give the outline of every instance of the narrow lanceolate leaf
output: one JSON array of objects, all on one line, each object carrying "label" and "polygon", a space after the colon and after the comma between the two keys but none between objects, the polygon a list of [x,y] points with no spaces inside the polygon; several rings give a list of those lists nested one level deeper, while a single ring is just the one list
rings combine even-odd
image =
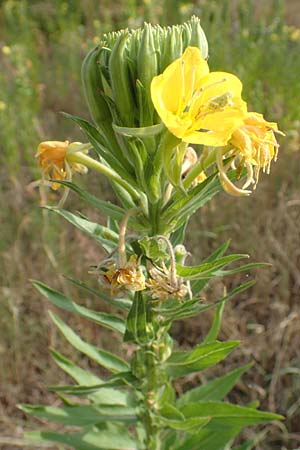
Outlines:
[{"label": "narrow lanceolate leaf", "polygon": [[[56,351],[52,349],[50,351],[53,358],[57,365],[63,370],[71,377],[80,385],[89,386],[94,385],[98,385],[103,383],[102,379],[90,372],[81,368],[65,357]],[[98,404],[105,404],[125,406],[128,404],[127,399],[127,393],[122,391],[111,388],[102,388],[97,391],[89,395],[90,400]],[[73,392],[73,395],[76,395],[76,392]],[[79,386],[74,386],[75,388]]]},{"label": "narrow lanceolate leaf", "polygon": [[219,431],[209,429],[206,427],[195,434],[186,438],[183,443],[175,447],[174,446],[174,450],[224,450],[227,444],[231,442],[240,432],[240,428],[222,428],[222,431],[218,430]]},{"label": "narrow lanceolate leaf", "polygon": [[68,211],[61,209],[46,206],[46,208],[56,213],[64,218],[77,228],[93,238],[102,245],[105,250],[109,252],[113,251],[116,247],[118,243],[119,236],[115,233],[110,230],[106,227],[76,215]]},{"label": "narrow lanceolate leaf", "polygon": [[214,316],[212,325],[208,333],[204,339],[202,344],[207,344],[212,342],[216,340],[220,331],[222,317],[225,305],[225,301],[221,301],[216,307],[216,310]]},{"label": "narrow lanceolate leaf", "polygon": [[61,434],[53,432],[41,432],[27,433],[28,438],[34,439],[38,441],[56,442],[57,443],[70,446],[77,450],[137,450],[138,448],[137,444],[130,435],[127,430],[117,428],[114,430],[101,430],[97,431],[96,428],[85,433],[79,433],[69,434],[67,433]]},{"label": "narrow lanceolate leaf", "polygon": [[198,299],[193,299],[183,302],[185,303],[178,303],[177,299],[172,305],[172,300],[167,300],[162,306],[154,307],[152,310],[164,317],[166,322],[171,322],[177,320],[181,320],[186,318],[195,316],[216,306],[215,304],[204,304]]},{"label": "narrow lanceolate leaf", "polygon": [[127,312],[131,308],[132,302],[130,299],[124,298],[114,298],[108,295],[104,292],[102,287],[99,287],[99,289],[96,289],[92,288],[83,282],[79,280],[74,279],[70,277],[66,277],[69,281],[79,287],[100,299],[105,302]]},{"label": "narrow lanceolate leaf", "polygon": [[89,395],[104,389],[114,387],[135,387],[138,379],[134,377],[131,372],[122,372],[115,376],[111,377],[106,381],[101,382],[100,384],[90,385],[85,385],[87,386],[82,385],[76,386],[72,385],[62,386],[49,386],[47,390],[58,392],[62,392],[66,394],[75,395],[79,396],[82,395]]},{"label": "narrow lanceolate leaf", "polygon": [[92,373],[81,368],[75,364],[70,360],[55,350],[50,348],[51,355],[54,360],[59,367],[63,370],[79,384],[88,385],[93,385],[102,383],[102,379]]},{"label": "narrow lanceolate leaf", "polygon": [[71,182],[63,180],[59,181],[55,181],[58,183],[69,188],[75,192],[83,200],[99,210],[105,215],[119,221],[123,219],[126,212],[124,209],[112,203],[104,201],[91,194],[87,191]]},{"label": "narrow lanceolate leaf", "polygon": [[166,361],[165,365],[167,373],[173,378],[180,377],[191,373],[200,371],[223,360],[231,351],[239,345],[239,341],[232,341],[230,342],[215,342],[208,344],[200,345],[189,351],[181,351],[173,352],[170,358]]},{"label": "narrow lanceolate leaf", "polygon": [[188,279],[193,280],[204,278],[206,278],[209,276],[215,276],[215,273],[222,268],[231,263],[239,260],[245,258],[249,258],[248,254],[234,254],[232,255],[225,256],[215,261],[211,262],[207,262],[197,266],[183,266],[178,264],[176,267],[178,275]]},{"label": "narrow lanceolate leaf", "polygon": [[166,426],[178,430],[191,431],[194,429],[198,430],[206,425],[210,421],[210,417],[205,418],[201,417],[186,419],[184,416],[177,408],[170,404],[165,404],[163,408],[160,411],[160,415],[158,420]]},{"label": "narrow lanceolate leaf", "polygon": [[177,406],[180,407],[190,402],[203,401],[219,401],[223,399],[231,390],[244,372],[246,372],[253,364],[248,364],[233,370],[226,374],[220,377],[213,379],[205,384],[201,385],[190,390],[184,393],[177,401]]},{"label": "narrow lanceolate leaf", "polygon": [[109,352],[101,350],[96,347],[95,346],[84,341],[64,322],[56,315],[51,312],[49,312],[51,318],[55,324],[59,329],[64,336],[73,347],[90,358],[95,361],[100,365],[113,372],[120,372],[128,370],[129,366],[125,361]]},{"label": "narrow lanceolate leaf", "polygon": [[[227,241],[219,247],[210,255],[203,262],[203,263],[207,263],[215,261],[222,257],[226,252],[229,246],[230,242],[231,241]],[[197,295],[205,286],[209,280],[209,278],[204,279],[196,280],[195,280],[191,283],[191,287],[193,294],[193,295]]]},{"label": "narrow lanceolate leaf", "polygon": [[46,419],[65,425],[84,427],[103,422],[110,421],[117,421],[129,423],[135,422],[137,419],[135,408],[131,408],[120,406],[105,405],[99,406],[94,405],[66,406],[60,408],[58,407],[37,405],[39,406],[21,405],[20,409],[26,413],[31,414],[42,419]]},{"label": "narrow lanceolate leaf", "polygon": [[189,403],[180,408],[180,410],[186,418],[197,417],[211,417],[211,420],[208,426],[211,429],[216,429],[219,427],[242,427],[257,424],[274,420],[280,420],[284,418],[279,415],[262,411],[259,411],[251,408],[243,407],[223,402],[216,402],[212,401],[210,402],[195,402]]},{"label": "narrow lanceolate leaf", "polygon": [[232,450],[249,450],[253,449],[256,443],[254,440],[248,440],[246,441],[237,447],[233,447],[235,448]]},{"label": "narrow lanceolate leaf", "polygon": [[55,290],[38,281],[33,281],[33,285],[37,288],[39,292],[45,296],[48,300],[56,306],[62,309],[79,315],[85,318],[93,321],[102,326],[121,333],[122,335],[125,331],[125,323],[122,319],[110,314],[94,311],[79,305],[67,297]]},{"label": "narrow lanceolate leaf", "polygon": [[134,298],[132,305],[127,318],[126,325],[126,330],[124,340],[126,342],[132,341],[133,342],[144,342],[147,338],[147,334],[146,325],[147,321],[146,316],[146,300],[141,292],[136,292]]}]

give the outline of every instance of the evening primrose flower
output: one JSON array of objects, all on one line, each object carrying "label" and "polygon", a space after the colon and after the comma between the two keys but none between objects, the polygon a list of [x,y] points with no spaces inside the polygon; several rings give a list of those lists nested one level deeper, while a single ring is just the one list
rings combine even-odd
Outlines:
[{"label": "evening primrose flower", "polygon": [[[220,179],[225,190],[232,195],[248,195],[252,192],[245,189],[253,183],[255,189],[258,182],[260,170],[269,174],[272,160],[276,161],[278,152],[279,145],[276,140],[275,133],[284,134],[279,131],[276,123],[266,121],[261,113],[248,112],[245,118],[243,124],[233,132],[232,136],[229,142],[231,149],[227,156],[233,156],[231,163],[224,167],[223,163],[222,150],[220,150],[217,159]],[[244,166],[247,170],[247,179],[241,190],[238,188],[228,179],[226,173],[229,167],[237,168],[239,172]]]},{"label": "evening primrose flower", "polygon": [[[87,173],[87,168],[82,164],[78,163],[74,157],[74,154],[81,152],[85,152],[90,148],[90,144],[82,144],[78,142],[69,143],[66,139],[66,141],[46,141],[39,144],[36,155],[40,167],[42,171],[43,179],[54,180],[60,181],[65,179],[70,181],[74,172],[83,174]],[[59,183],[51,182],[51,189],[56,190],[60,187]]]},{"label": "evening primrose flower", "polygon": [[175,298],[180,301],[184,299],[188,294],[190,297],[190,288],[182,282],[182,279],[176,276],[176,278],[172,277],[172,273],[165,266],[161,268],[152,266],[148,269],[149,271],[150,277],[147,283],[147,287],[149,288],[151,295],[152,299],[161,301],[166,300],[169,298]]},{"label": "evening primrose flower", "polygon": [[242,83],[236,76],[225,72],[210,72],[206,60],[202,57],[200,49],[196,47],[187,47],[182,57],[178,58],[169,65],[162,74],[153,78],[151,85],[151,96],[154,106],[162,121],[172,134],[185,142],[213,146],[222,146],[226,145],[234,130],[242,125],[246,112],[246,103],[241,99]]},{"label": "evening primrose flower", "polygon": [[145,289],[145,277],[141,267],[138,263],[136,256],[132,255],[129,260],[129,261],[125,263],[123,267],[118,267],[116,263],[112,263],[106,268],[100,270],[100,274],[106,286],[109,286],[111,290],[111,295],[115,295],[119,290],[141,291]]}]

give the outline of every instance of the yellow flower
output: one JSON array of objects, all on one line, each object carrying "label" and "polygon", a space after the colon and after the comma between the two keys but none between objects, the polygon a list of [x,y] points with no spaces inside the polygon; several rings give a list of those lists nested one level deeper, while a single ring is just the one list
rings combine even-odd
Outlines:
[{"label": "yellow flower", "polygon": [[249,112],[246,117],[242,126],[233,133],[230,143],[243,159],[255,167],[256,181],[257,182],[260,169],[269,174],[271,162],[274,158],[276,162],[279,145],[276,140],[274,132],[284,134],[279,131],[276,123],[266,121],[262,114],[254,113]]},{"label": "yellow flower", "polygon": [[234,130],[242,124],[246,111],[246,103],[241,99],[242,83],[238,78],[230,73],[220,72],[209,72],[208,64],[203,58],[199,48],[193,47],[188,47],[182,57],[171,63],[162,74],[153,78],[151,85],[151,95],[153,103],[162,121],[171,133],[185,142],[213,146],[222,146],[226,145]]},{"label": "yellow flower", "polygon": [[[74,155],[75,152],[85,151],[87,146],[78,142],[69,143],[69,141],[46,141],[39,144],[36,155],[35,155],[38,159],[40,168],[42,169],[43,177],[49,180],[64,180],[66,179],[70,180],[73,172],[86,173],[87,169],[85,166],[74,161],[70,161],[70,155]],[[60,185],[56,182],[51,184],[52,189],[56,190]]]},{"label": "yellow flower", "polygon": [[239,172],[243,167],[246,167],[248,176],[245,184],[242,189],[237,188],[228,178],[226,172],[230,166],[223,167],[222,156],[220,152],[217,158],[220,179],[225,190],[232,195],[248,195],[252,192],[246,189],[250,184],[254,184],[254,188],[256,187],[259,177],[260,170],[263,169],[263,172],[270,173],[270,167],[272,159],[276,162],[279,145],[276,140],[275,136],[275,132],[282,134],[279,130],[276,123],[266,121],[261,113],[248,112],[245,118],[243,124],[233,132],[232,136],[229,142],[232,150],[224,156],[234,156],[230,167],[237,168]]},{"label": "yellow flower", "polygon": [[2,53],[7,56],[11,54],[11,48],[9,46],[5,45],[2,47]]}]

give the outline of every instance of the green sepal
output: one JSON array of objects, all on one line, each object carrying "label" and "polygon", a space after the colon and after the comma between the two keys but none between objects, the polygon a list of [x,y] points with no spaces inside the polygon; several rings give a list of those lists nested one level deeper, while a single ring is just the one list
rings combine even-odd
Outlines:
[{"label": "green sepal", "polygon": [[127,136],[142,138],[150,137],[155,136],[161,133],[165,128],[164,123],[143,127],[124,127],[113,124],[113,128],[115,132],[122,135]]}]

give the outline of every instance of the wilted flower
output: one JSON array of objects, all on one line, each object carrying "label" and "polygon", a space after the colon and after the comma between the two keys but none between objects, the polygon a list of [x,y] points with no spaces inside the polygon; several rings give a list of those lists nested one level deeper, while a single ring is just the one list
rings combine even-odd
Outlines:
[{"label": "wilted flower", "polygon": [[[86,150],[89,145],[78,142],[69,143],[66,139],[66,141],[46,141],[39,144],[36,155],[39,161],[39,165],[42,170],[43,178],[50,180],[57,180],[61,181],[66,179],[71,180],[73,172],[77,172],[83,174],[87,173],[87,169],[84,165],[77,162],[70,156],[77,152],[87,151]],[[51,184],[52,189],[56,190],[60,185],[55,182]]]},{"label": "wilted flower", "polygon": [[161,75],[154,77],[151,84],[151,95],[153,103],[161,119],[171,133],[185,142],[213,146],[222,146],[226,145],[234,130],[242,124],[246,111],[246,103],[241,99],[242,83],[236,76],[225,72],[209,72],[208,64],[197,47],[188,47],[182,56],[170,64]]},{"label": "wilted flower", "polygon": [[106,268],[100,270],[100,274],[105,284],[110,287],[112,295],[116,294],[116,292],[123,289],[127,290],[136,291],[141,291],[145,289],[145,277],[142,270],[142,267],[138,264],[136,256],[131,256],[128,262],[125,263],[123,267],[118,267],[116,263],[112,263]]},{"label": "wilted flower", "polygon": [[242,189],[237,188],[227,177],[226,170],[223,165],[219,156],[218,161],[220,176],[224,189],[231,194],[235,195],[247,195],[252,192],[246,189],[251,183],[256,187],[259,177],[260,169],[269,174],[272,159],[276,162],[279,145],[276,140],[274,132],[284,134],[279,131],[276,123],[266,121],[260,113],[249,112],[246,117],[242,126],[235,130],[229,143],[232,147],[232,153],[234,157],[233,164],[239,171],[245,166],[247,170],[247,179]]},{"label": "wilted flower", "polygon": [[182,282],[181,278],[177,277],[172,277],[172,273],[165,266],[162,268],[151,266],[149,269],[150,278],[151,277],[147,283],[147,287],[150,289],[151,295],[153,299],[161,300],[165,300],[169,298],[175,298],[179,300],[183,300],[190,292],[189,287]]}]

